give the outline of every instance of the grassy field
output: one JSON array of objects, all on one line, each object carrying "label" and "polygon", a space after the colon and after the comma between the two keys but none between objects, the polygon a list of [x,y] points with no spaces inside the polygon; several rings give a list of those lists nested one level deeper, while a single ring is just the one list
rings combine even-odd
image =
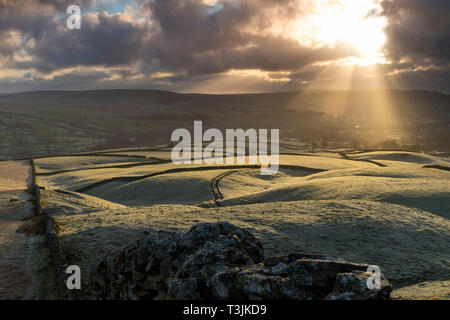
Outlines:
[{"label": "grassy field", "polygon": [[[379,265],[394,287],[393,297],[400,299],[449,298],[450,254],[448,243],[450,236],[450,171],[424,167],[424,165],[448,166],[449,159],[422,154],[403,152],[349,152],[341,154],[334,150],[302,155],[285,154],[280,156],[281,171],[275,176],[262,176],[258,168],[230,166],[226,168],[215,165],[175,165],[164,161],[146,162],[153,157],[169,159],[169,151],[158,151],[157,156],[152,151],[109,150],[107,156],[82,155],[70,158],[47,158],[36,161],[39,185],[46,187],[42,199],[43,207],[55,220],[61,245],[70,263],[80,265],[83,270],[91,270],[106,254],[116,252],[138,239],[144,231],[163,229],[175,231],[187,230],[198,222],[228,221],[253,232],[263,243],[267,256],[299,252],[329,254],[352,261]],[[83,272],[84,294],[88,294],[89,272]],[[304,153],[292,146],[289,153]],[[56,191],[71,191],[63,197]],[[72,170],[58,173],[57,170]],[[138,155],[146,158],[132,158]]]}]

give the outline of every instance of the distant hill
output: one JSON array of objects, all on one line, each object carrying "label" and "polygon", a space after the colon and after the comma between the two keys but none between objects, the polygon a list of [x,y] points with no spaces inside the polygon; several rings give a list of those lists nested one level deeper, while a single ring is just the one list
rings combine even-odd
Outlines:
[{"label": "distant hill", "polygon": [[0,108],[7,105],[26,107],[74,106],[83,107],[139,107],[172,106],[214,109],[220,107],[232,108],[236,106],[251,108],[282,108],[309,109],[336,114],[361,114],[361,110],[367,110],[378,106],[381,97],[392,104],[394,108],[423,115],[429,114],[435,115],[443,112],[448,115],[450,106],[450,95],[435,92],[425,91],[379,90],[337,90],[333,91],[327,90],[318,90],[271,93],[213,95],[209,94],[183,94],[166,91],[152,90],[93,90],[91,91],[39,91],[0,95]]},{"label": "distant hill", "polygon": [[0,159],[78,152],[100,148],[155,144],[169,141],[172,130],[182,127],[191,128],[194,120],[203,120],[205,127],[230,128],[281,128],[282,138],[292,138],[304,141],[330,141],[338,145],[355,145],[376,148],[382,141],[395,139],[404,145],[422,145],[424,150],[439,150],[448,151],[449,142],[450,96],[439,92],[388,90],[360,91],[330,91],[322,90],[270,93],[217,95],[201,94],[183,94],[165,91],[149,90],[94,90],[90,91],[39,91],[0,95],[0,131],[2,135]]}]

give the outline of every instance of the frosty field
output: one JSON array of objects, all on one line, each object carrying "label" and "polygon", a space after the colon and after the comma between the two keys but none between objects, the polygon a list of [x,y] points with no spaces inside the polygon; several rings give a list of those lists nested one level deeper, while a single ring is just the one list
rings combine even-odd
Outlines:
[{"label": "frosty field", "polygon": [[360,263],[377,264],[394,286],[393,298],[403,299],[449,298],[450,264],[450,184],[449,159],[418,153],[386,151],[368,152],[347,152],[343,150],[321,150],[310,154],[293,146],[280,157],[280,172],[273,176],[262,176],[258,167],[247,165],[176,165],[169,162],[171,152],[166,149],[149,151],[109,150],[105,153],[79,155],[75,157],[36,159],[37,183],[41,188],[41,202],[46,213],[52,216],[58,228],[58,239],[69,262],[82,267],[84,295],[89,291],[89,271],[108,253],[114,253],[132,243],[145,231],[162,229],[174,231],[185,231],[198,222],[227,221],[239,227],[248,228],[263,244],[267,255],[280,255],[292,252],[329,254]]}]

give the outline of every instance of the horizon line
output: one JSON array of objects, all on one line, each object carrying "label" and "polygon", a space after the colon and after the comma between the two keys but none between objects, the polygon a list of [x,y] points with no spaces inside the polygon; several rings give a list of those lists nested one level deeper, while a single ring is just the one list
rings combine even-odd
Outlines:
[{"label": "horizon line", "polygon": [[281,91],[252,92],[240,93],[213,93],[191,92],[180,92],[160,89],[142,88],[129,88],[125,89],[117,88],[107,88],[103,89],[73,89],[51,90],[37,90],[21,91],[5,93],[0,93],[0,96],[34,93],[62,93],[79,92],[77,93],[88,92],[113,91],[150,91],[183,95],[208,95],[212,96],[243,95],[253,95],[276,94],[282,94],[306,92],[357,92],[380,91],[389,91],[412,92],[423,92],[434,93],[448,96],[450,93],[447,93],[435,90],[417,89],[380,88],[376,89],[305,89]]}]

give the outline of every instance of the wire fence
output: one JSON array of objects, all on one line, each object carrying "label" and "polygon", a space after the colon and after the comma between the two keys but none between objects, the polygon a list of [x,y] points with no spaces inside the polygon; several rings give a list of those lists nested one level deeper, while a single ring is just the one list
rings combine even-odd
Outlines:
[{"label": "wire fence", "polygon": [[41,199],[58,199],[63,200],[82,205],[88,207],[99,209],[105,209],[112,210],[123,209],[124,206],[100,200],[98,201],[92,200],[78,194],[68,191],[64,190],[52,189],[45,187],[40,186],[38,187]]}]

